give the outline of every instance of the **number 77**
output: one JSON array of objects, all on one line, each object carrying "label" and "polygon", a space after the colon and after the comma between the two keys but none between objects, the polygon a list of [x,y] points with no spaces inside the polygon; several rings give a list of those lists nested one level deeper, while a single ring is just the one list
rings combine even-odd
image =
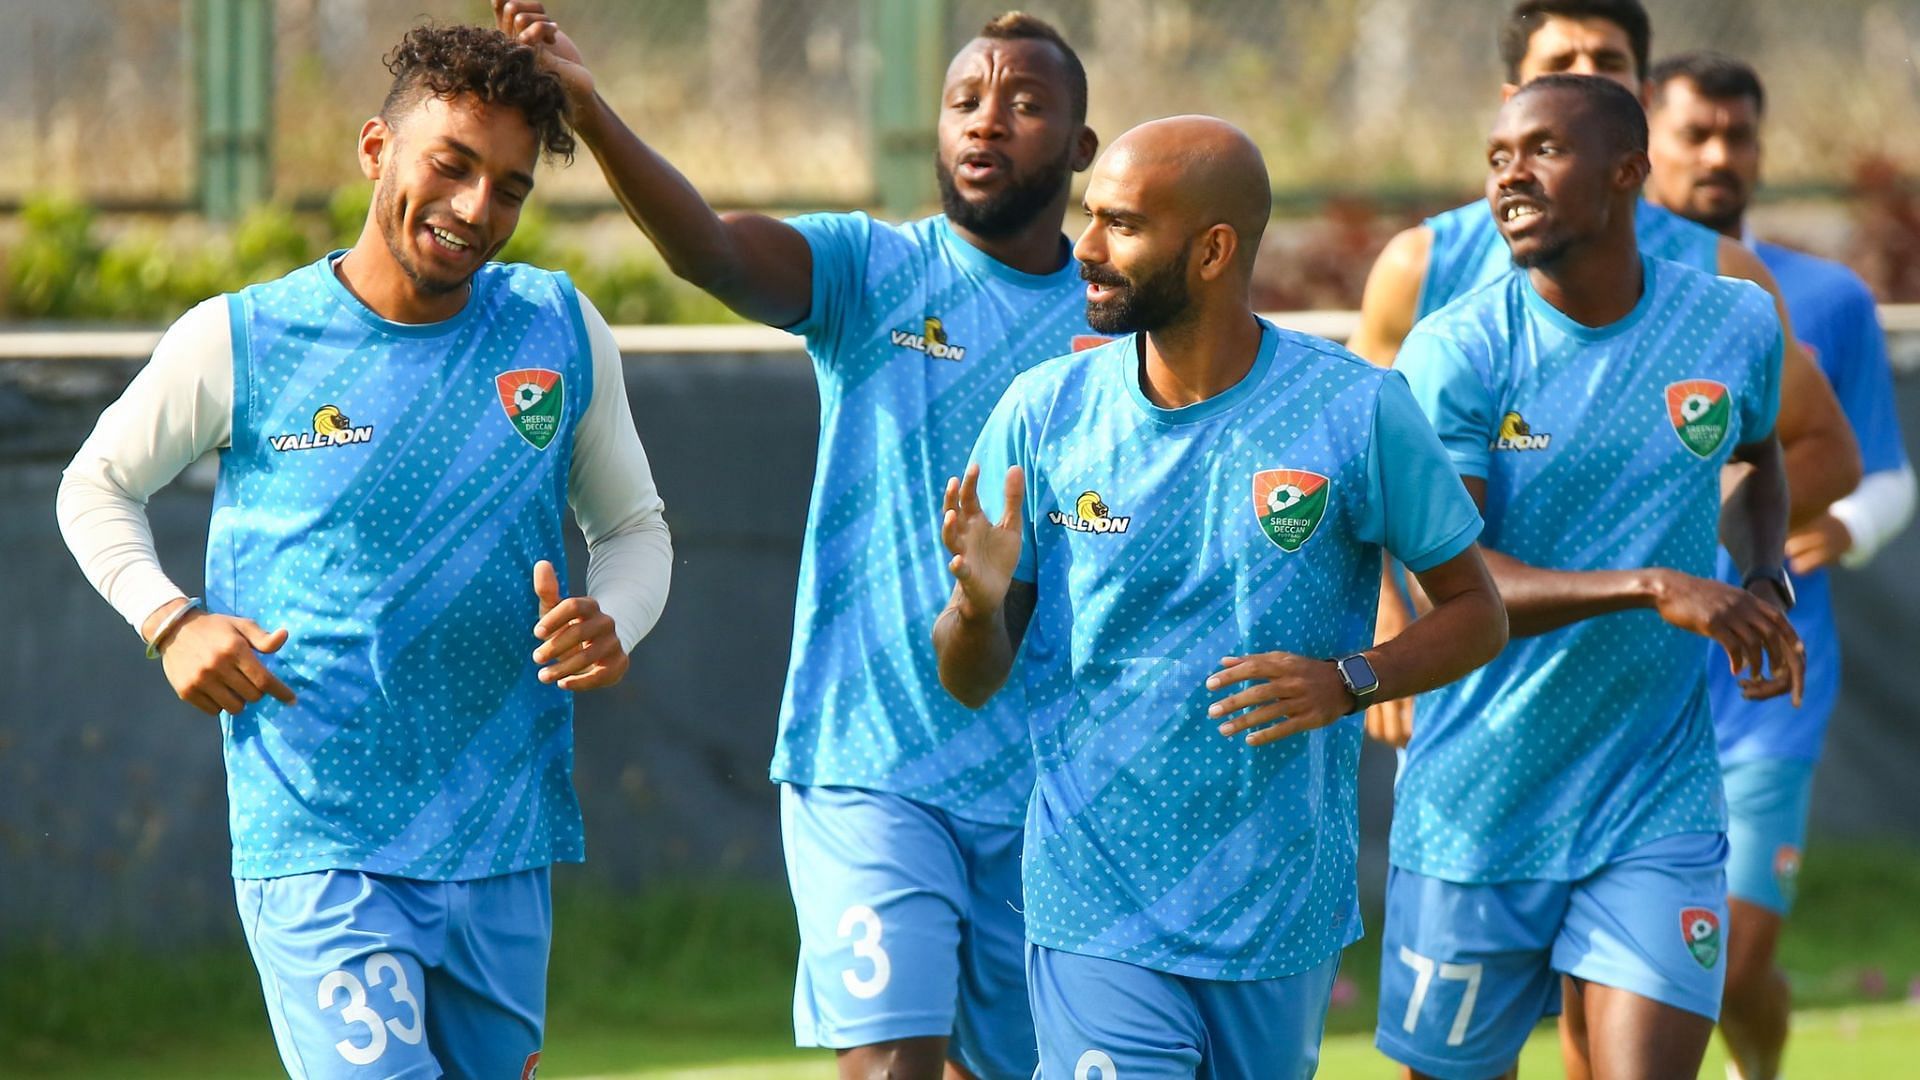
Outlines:
[{"label": "number 77", "polygon": [[[1436,964],[1439,978],[1466,982],[1466,986],[1446,1042],[1447,1046],[1460,1046],[1463,1042],[1470,1022],[1483,972],[1483,965],[1479,963],[1465,964],[1443,962]],[[1402,947],[1399,952],[1399,959],[1416,972],[1415,986],[1409,1000],[1403,1023],[1403,1031],[1412,1033],[1436,970],[1435,960]]]}]

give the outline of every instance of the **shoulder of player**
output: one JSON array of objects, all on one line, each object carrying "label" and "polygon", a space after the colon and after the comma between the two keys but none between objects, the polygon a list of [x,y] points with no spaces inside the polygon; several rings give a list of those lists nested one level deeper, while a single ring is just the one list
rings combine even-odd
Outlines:
[{"label": "shoulder of player", "polygon": [[1485,199],[1477,199],[1470,202],[1430,216],[1424,220],[1423,226],[1434,231],[1480,228],[1493,225],[1493,212]]},{"label": "shoulder of player", "polygon": [[1876,302],[1864,280],[1846,264],[1780,245],[1762,242],[1755,245],[1754,251],[1773,273],[1780,288],[1792,305],[1806,304],[1848,315],[1872,311]]},{"label": "shoulder of player", "polygon": [[1102,363],[1130,366],[1134,335],[1127,335],[1091,348],[1050,357],[1018,373],[1011,382],[1004,396],[1013,400],[1022,407],[1045,413],[1063,399],[1074,401],[1081,400],[1090,382],[1101,370]]}]

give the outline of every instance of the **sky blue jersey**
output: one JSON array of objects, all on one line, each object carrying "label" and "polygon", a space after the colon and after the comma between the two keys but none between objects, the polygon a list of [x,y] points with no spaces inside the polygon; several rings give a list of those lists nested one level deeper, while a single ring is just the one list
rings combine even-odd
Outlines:
[{"label": "sky blue jersey", "polygon": [[[1771,298],[1757,286],[1643,256],[1644,292],[1632,312],[1607,327],[1582,327],[1540,298],[1526,273],[1510,275],[1463,298],[1415,327],[1396,362],[1462,474],[1487,480],[1485,547],[1538,567],[1577,571],[1663,567],[1713,577],[1719,515],[1719,471],[1736,446],[1766,438],[1775,426],[1783,337]],[[1513,639],[1499,658],[1462,680],[1418,698],[1413,736],[1398,787],[1390,847],[1393,864],[1431,877],[1464,882],[1581,878],[1625,851],[1674,833],[1724,830],[1725,812],[1705,680],[1709,642],[1639,609],[1583,620],[1543,635]]]},{"label": "sky blue jersey", "polygon": [[[1433,232],[1427,269],[1420,292],[1415,319],[1422,319],[1460,297],[1513,271],[1511,253],[1486,199],[1481,199],[1427,219],[1423,224]],[[1717,273],[1720,234],[1643,199],[1636,204],[1635,228],[1640,250],[1648,255],[1677,262],[1708,273]]]},{"label": "sky blue jersey", "polygon": [[945,481],[961,472],[981,425],[1016,373],[1086,342],[1084,285],[1070,256],[1059,271],[1039,277],[1012,270],[957,236],[943,216],[895,226],[855,213],[807,215],[792,221],[812,247],[812,311],[791,329],[805,337],[821,391],[821,436],[799,580],[792,649],[771,776],[795,784],[846,786],[893,792],[978,822],[1018,824],[1033,778],[1021,703],[1013,694],[976,713],[957,704],[939,685],[929,631],[952,591],[939,526]]},{"label": "sky blue jersey", "polygon": [[551,560],[565,580],[563,526],[574,431],[593,391],[590,352],[572,287],[564,276],[517,265],[488,264],[475,275],[468,305],[454,318],[425,326],[387,322],[351,296],[325,260],[230,296],[234,383],[231,446],[223,450],[208,543],[208,607],[290,632],[271,666],[299,699],[293,706],[268,698],[222,719],[236,878],[263,878],[341,868],[434,881],[486,877],[583,857],[582,820],[572,785],[571,695],[538,680],[531,631],[540,614],[530,578],[536,560]]},{"label": "sky blue jersey", "polygon": [[1264,324],[1257,359],[1241,382],[1207,401],[1171,411],[1153,406],[1141,391],[1139,336],[1050,362],[1016,380],[979,437],[983,503],[997,520],[1006,467],[1019,463],[1027,473],[1020,579],[1036,583],[1037,603],[1008,688],[1027,700],[1039,776],[1027,822],[1024,880],[1028,937],[1039,945],[1201,978],[1247,980],[1305,972],[1357,937],[1355,772],[1362,730],[1359,716],[1264,747],[1221,736],[1205,710],[1225,693],[1204,688],[1223,656],[1280,650],[1322,659],[1348,655],[1371,646],[1383,547],[1418,572],[1457,556],[1477,537],[1481,521],[1399,376],[1364,363],[1334,344]]},{"label": "sky blue jersey", "polygon": [[[1813,353],[1857,436],[1865,472],[1900,470],[1907,462],[1897,416],[1886,346],[1871,293],[1857,275],[1841,264],[1764,242],[1755,249],[1772,273],[1786,303],[1795,334]],[[1708,664],[1716,727],[1722,758],[1728,762],[1761,758],[1819,759],[1828,720],[1839,693],[1841,657],[1827,572],[1795,576],[1796,606],[1789,615],[1808,651],[1804,704],[1796,710],[1787,698],[1745,701],[1724,661]],[[1721,579],[1738,584],[1742,576],[1723,549],[1718,560]]]}]

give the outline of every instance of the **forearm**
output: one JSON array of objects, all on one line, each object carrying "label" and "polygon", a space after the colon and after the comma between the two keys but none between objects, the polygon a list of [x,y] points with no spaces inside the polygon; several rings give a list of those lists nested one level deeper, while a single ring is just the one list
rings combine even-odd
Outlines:
[{"label": "forearm", "polygon": [[619,202],[660,253],[674,274],[710,293],[743,316],[772,325],[788,325],[806,316],[806,304],[795,305],[790,297],[771,296],[752,282],[753,269],[737,246],[734,225],[715,211],[680,171],[640,139],[596,93],[591,108],[581,109],[575,129],[589,148]]},{"label": "forearm", "polygon": [[1911,465],[1868,474],[1851,494],[1833,504],[1829,512],[1844,525],[1852,540],[1852,545],[1841,558],[1842,565],[1853,568],[1865,565],[1895,536],[1904,529],[1914,516],[1916,500],[1916,480]]},{"label": "forearm", "polygon": [[1784,565],[1789,501],[1788,482],[1779,445],[1770,439],[1748,457],[1752,468],[1744,470],[1722,502],[1719,536],[1735,564],[1744,572],[1759,567],[1776,567]]},{"label": "forearm", "polygon": [[652,517],[608,536],[590,547],[586,591],[614,621],[623,651],[631,651],[655,626],[664,608],[670,589],[673,553],[669,531],[663,519]]},{"label": "forearm", "polygon": [[1369,662],[1381,683],[1374,700],[1389,700],[1416,695],[1457,680],[1496,657],[1507,641],[1507,614],[1493,588],[1473,589],[1448,598],[1405,626],[1399,633],[1368,652]]},{"label": "forearm", "polygon": [[1856,488],[1861,478],[1858,450],[1850,431],[1842,426],[1837,432],[1829,428],[1813,430],[1783,446],[1783,453],[1788,496],[1788,521],[1791,528],[1798,528],[1818,518],[1834,504]]},{"label": "forearm", "polygon": [[1563,571],[1538,568],[1493,550],[1481,549],[1506,611],[1511,637],[1537,636],[1576,622],[1606,614],[1655,606],[1659,585],[1659,571],[1644,569],[1601,571]]},{"label": "forearm", "polygon": [[56,513],[63,538],[88,581],[135,630],[139,632],[157,611],[186,595],[161,569],[143,502],[113,485],[105,462],[98,459],[76,460],[63,474],[56,501]]},{"label": "forearm", "polygon": [[941,683],[951,695],[969,708],[980,708],[1005,684],[1013,663],[1015,645],[1007,628],[1004,608],[973,618],[964,617],[956,603],[950,603],[936,621],[933,636]]}]

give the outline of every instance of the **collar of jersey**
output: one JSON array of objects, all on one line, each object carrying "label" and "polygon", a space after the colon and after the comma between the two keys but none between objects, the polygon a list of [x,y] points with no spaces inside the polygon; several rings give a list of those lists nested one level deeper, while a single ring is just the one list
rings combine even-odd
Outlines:
[{"label": "collar of jersey", "polygon": [[[1013,286],[1025,289],[1051,289],[1078,278],[1079,264],[1072,256],[1069,246],[1063,265],[1059,270],[1043,275],[1028,274],[1003,263],[972,245],[954,230],[945,215],[938,215],[936,219],[941,237],[954,258],[969,268],[984,273]],[[1068,244],[1063,235],[1061,241],[1064,248]]]},{"label": "collar of jersey", "polygon": [[1656,285],[1655,259],[1642,254],[1643,274],[1642,295],[1629,313],[1612,323],[1598,327],[1586,326],[1569,317],[1539,296],[1531,283],[1530,275],[1522,270],[1513,271],[1519,280],[1524,302],[1531,313],[1572,338],[1585,342],[1596,342],[1609,339],[1631,330],[1653,305]]},{"label": "collar of jersey", "polygon": [[1115,366],[1121,370],[1131,398],[1150,420],[1162,425],[1177,426],[1210,420],[1232,409],[1246,399],[1262,383],[1271,367],[1279,340],[1272,325],[1261,318],[1261,339],[1254,362],[1242,379],[1224,391],[1208,399],[1175,409],[1160,408],[1148,399],[1141,386],[1141,371],[1144,361],[1145,335],[1137,333],[1122,341],[1128,363]]},{"label": "collar of jersey", "polygon": [[482,288],[483,274],[477,271],[473,277],[468,299],[459,313],[445,320],[420,324],[399,323],[385,319],[368,307],[346,287],[335,270],[334,265],[346,252],[346,248],[328,253],[316,266],[330,293],[339,304],[361,321],[385,334],[410,338],[435,338],[460,329],[470,320],[480,305],[476,303]]}]

